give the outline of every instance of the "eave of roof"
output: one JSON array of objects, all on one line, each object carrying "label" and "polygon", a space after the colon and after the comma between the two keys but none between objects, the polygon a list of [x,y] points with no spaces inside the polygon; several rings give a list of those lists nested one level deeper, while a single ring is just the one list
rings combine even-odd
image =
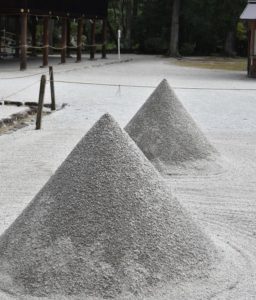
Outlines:
[{"label": "eave of roof", "polygon": [[14,14],[19,14],[22,12],[27,12],[31,14],[42,15],[48,15],[64,17],[81,17],[83,16],[87,18],[103,18],[107,17],[108,0],[61,0],[63,1],[55,0],[48,1],[42,0],[0,0],[0,15]]},{"label": "eave of roof", "polygon": [[256,20],[256,1],[249,1],[245,9],[241,15],[240,18],[246,20]]}]

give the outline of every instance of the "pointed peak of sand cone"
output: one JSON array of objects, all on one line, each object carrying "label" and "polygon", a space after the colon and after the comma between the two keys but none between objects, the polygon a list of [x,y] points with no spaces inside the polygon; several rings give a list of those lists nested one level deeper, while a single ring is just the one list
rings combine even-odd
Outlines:
[{"label": "pointed peak of sand cone", "polygon": [[168,79],[163,79],[160,83],[156,89],[161,87],[165,87],[171,89],[171,88],[167,80]]},{"label": "pointed peak of sand cone", "polygon": [[170,87],[168,82],[167,79],[164,78],[160,83],[158,86],[162,86],[161,85]]},{"label": "pointed peak of sand cone", "polygon": [[102,122],[100,123],[110,124],[114,124],[118,125],[113,117],[109,113],[105,113],[96,123],[96,124]]},{"label": "pointed peak of sand cone", "polygon": [[[179,101],[174,91],[167,80],[168,79],[163,79],[158,85],[155,89],[152,94],[149,98],[148,101],[151,100],[157,100],[161,102],[163,101],[172,100]],[[157,97],[159,99],[156,99],[156,95]]]},{"label": "pointed peak of sand cone", "polygon": [[167,80],[163,80],[158,86],[136,114],[128,124],[125,129],[146,156],[158,169],[164,173],[186,173],[189,168],[202,169],[208,169],[215,165],[214,160],[217,152],[204,135],[182,104],[175,93],[171,88]]},{"label": "pointed peak of sand cone", "polygon": [[131,139],[119,126],[110,115],[106,114],[98,121],[78,144],[53,176],[13,224],[0,239],[0,288],[18,295],[23,294],[41,297],[53,295],[81,295],[81,300],[91,296],[104,298],[118,296],[123,293],[131,293],[133,297],[145,291],[149,287],[160,282],[177,282],[197,275],[201,277],[207,274],[214,255],[214,247],[208,239],[197,227],[170,192],[158,173]]}]

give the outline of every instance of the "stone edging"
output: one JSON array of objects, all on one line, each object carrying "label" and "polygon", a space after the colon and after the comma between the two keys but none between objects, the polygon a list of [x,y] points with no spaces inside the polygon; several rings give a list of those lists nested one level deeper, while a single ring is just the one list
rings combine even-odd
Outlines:
[{"label": "stone edging", "polygon": [[38,108],[32,107],[29,108],[21,112],[10,115],[10,117],[4,118],[0,120],[0,128],[15,125],[15,123],[22,120],[27,118],[27,117],[36,113],[37,109]]}]

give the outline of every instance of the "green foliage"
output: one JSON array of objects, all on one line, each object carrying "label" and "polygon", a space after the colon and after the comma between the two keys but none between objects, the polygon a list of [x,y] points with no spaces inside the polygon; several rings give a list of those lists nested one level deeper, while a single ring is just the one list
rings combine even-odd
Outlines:
[{"label": "green foliage", "polygon": [[144,43],[145,51],[149,53],[157,53],[166,51],[168,47],[169,46],[165,45],[161,38],[162,37],[152,37],[154,38],[149,38],[144,41]]},{"label": "green foliage", "polygon": [[247,0],[224,0],[184,0],[182,10],[182,27],[181,38],[183,42],[196,42],[196,52],[200,54],[209,54],[212,52],[218,52],[223,49],[228,32],[232,31],[236,33],[236,26],[239,20],[240,15],[247,3]]},{"label": "green foliage", "polygon": [[181,47],[180,48],[180,54],[186,56],[190,56],[194,54],[195,53],[195,49],[196,45],[195,43],[183,43]]},{"label": "green foliage", "polygon": [[239,41],[246,41],[247,39],[247,30],[243,22],[242,23],[241,21],[237,23],[237,28],[236,32],[237,32],[236,36]]},{"label": "green foliage", "polygon": [[[180,50],[183,55],[202,54],[220,53],[224,51],[225,42],[229,32],[234,32],[238,43],[237,48],[239,49],[241,41],[246,40],[246,29],[243,24],[238,20],[240,15],[247,3],[247,0],[182,0],[180,16]],[[119,28],[123,30],[123,44],[125,44],[127,25],[125,21],[129,9],[132,10],[131,37],[132,42],[131,44],[133,48],[137,45],[141,52],[163,52],[167,51],[170,38],[170,31],[173,0],[110,0],[109,19],[114,32]],[[129,7],[127,1],[131,4]]]}]

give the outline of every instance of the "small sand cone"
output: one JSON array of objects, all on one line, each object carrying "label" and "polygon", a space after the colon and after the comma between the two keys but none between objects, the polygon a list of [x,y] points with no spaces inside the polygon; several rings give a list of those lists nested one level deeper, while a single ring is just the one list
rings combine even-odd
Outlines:
[{"label": "small sand cone", "polygon": [[155,166],[161,173],[167,174],[186,173],[190,171],[195,172],[204,170],[208,171],[213,169],[214,171],[219,170],[219,166],[215,162],[218,155],[216,150],[208,141],[195,122],[183,106],[169,85],[167,80],[163,80],[137,113],[128,124],[125,129],[131,137],[136,143],[146,156]]},{"label": "small sand cone", "polygon": [[210,267],[215,255],[215,247],[194,223],[170,192],[159,174],[131,139],[109,115],[104,115],[85,136],[66,159],[54,175],[0,239],[0,288],[18,295],[47,296],[61,295],[65,296],[82,295],[79,299],[86,299],[91,296],[96,297],[116,297],[120,300],[123,293],[135,295],[143,294],[149,288],[159,283],[183,281],[187,279],[207,276]]}]

